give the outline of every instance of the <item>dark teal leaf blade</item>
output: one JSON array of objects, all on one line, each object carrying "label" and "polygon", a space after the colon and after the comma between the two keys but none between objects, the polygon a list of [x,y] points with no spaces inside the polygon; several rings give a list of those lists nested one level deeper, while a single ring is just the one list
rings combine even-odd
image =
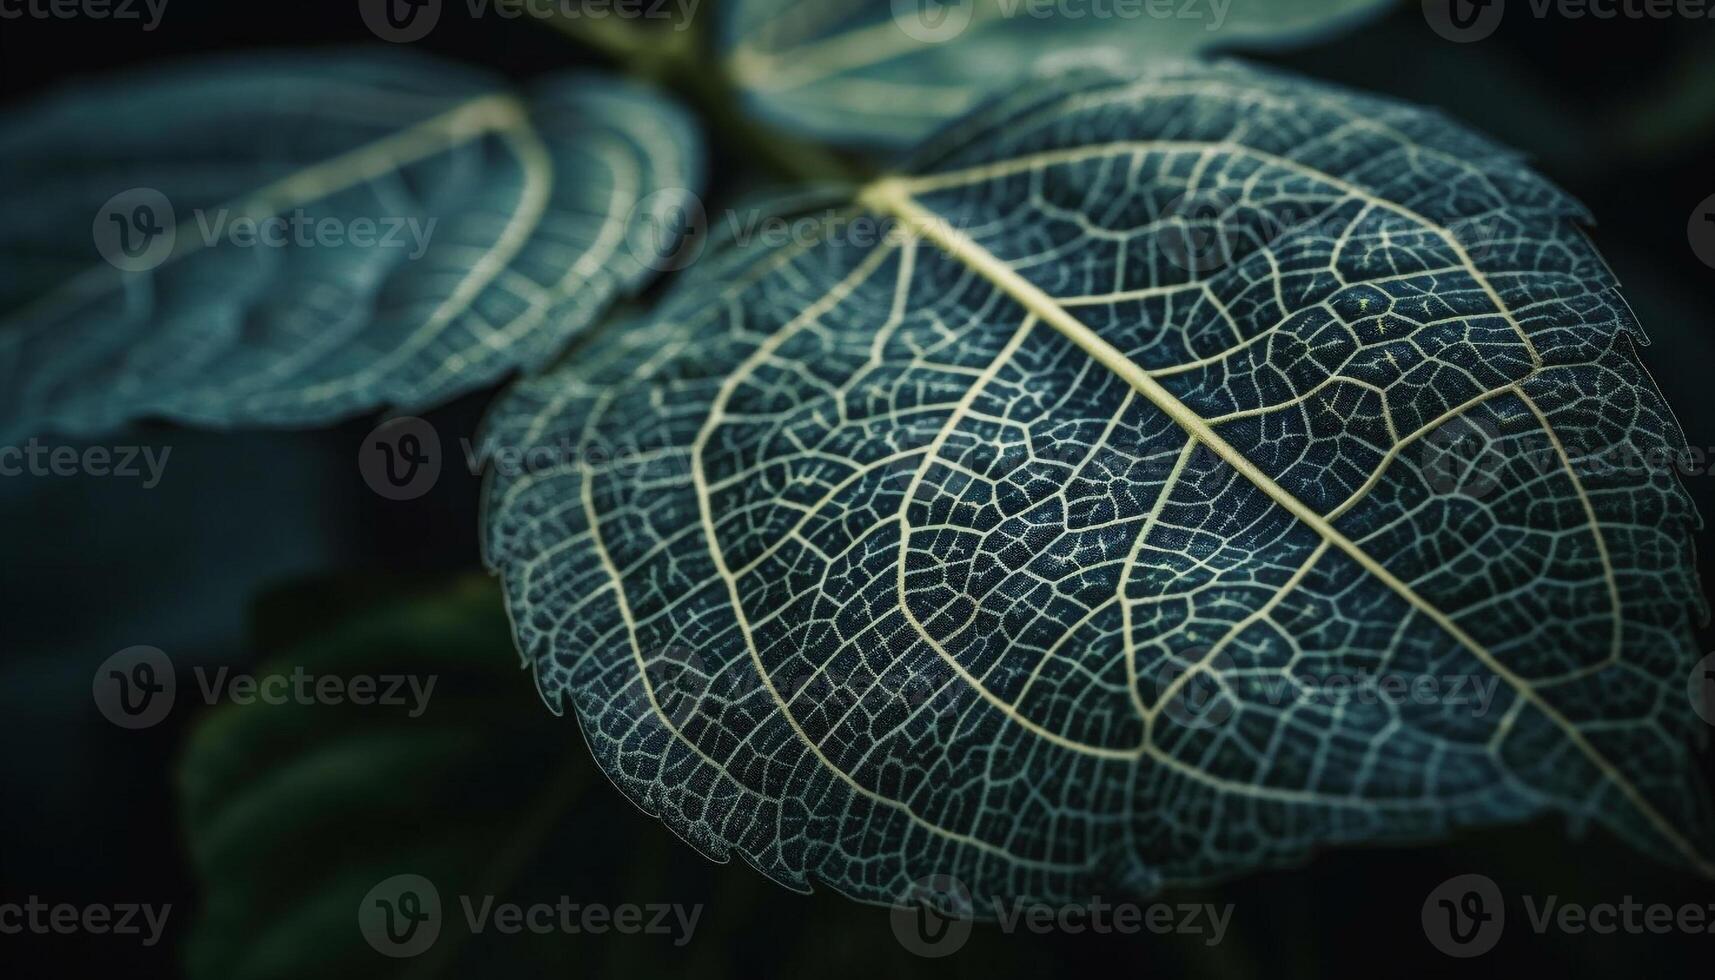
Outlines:
[{"label": "dark teal leaf blade", "polygon": [[[0,436],[43,430],[98,433],[141,415],[215,427],[319,425],[381,406],[420,410],[497,380],[512,370],[541,368],[618,299],[652,278],[653,195],[682,195],[701,185],[701,149],[694,127],[677,108],[645,90],[591,76],[555,76],[516,94],[483,74],[423,57],[342,54],[281,56],[212,63],[87,84],[29,107],[0,125],[1,201],[10,217],[0,238]],[[248,221],[271,222],[261,241]]]},{"label": "dark teal leaf blade", "polygon": [[1232,46],[1254,51],[1306,43],[1342,30],[1387,8],[1380,0],[1178,0],[1170,4],[1052,4],[1013,0],[896,0],[890,3],[843,0],[738,0],[727,8],[721,27],[728,69],[756,112],[783,126],[826,140],[865,148],[911,145],[943,123],[974,109],[986,95],[1002,91],[1059,59],[1069,66],[1109,65],[1145,68]]},{"label": "dark teal leaf blade", "polygon": [[[487,556],[505,580],[519,642],[551,704],[572,706],[601,763],[632,798],[712,855],[738,853],[793,888],[821,881],[860,898],[900,901],[923,875],[953,874],[981,895],[1059,898],[1201,880],[1299,860],[1320,845],[1413,839],[1556,812],[1605,826],[1651,854],[1710,873],[1710,811],[1687,748],[1701,731],[1686,695],[1699,599],[1689,544],[1698,519],[1672,468],[1610,465],[1677,452],[1683,437],[1635,356],[1642,334],[1580,226],[1584,211],[1508,153],[1428,112],[1232,65],[1128,78],[1093,72],[1034,83],[955,125],[853,205],[894,231],[879,243],[841,230],[805,247],[739,249],[678,293],[650,324],[609,336],[567,370],[519,386],[491,418],[490,444],[575,446],[570,459],[490,485]],[[1386,698],[1347,698],[1358,683]]]}]

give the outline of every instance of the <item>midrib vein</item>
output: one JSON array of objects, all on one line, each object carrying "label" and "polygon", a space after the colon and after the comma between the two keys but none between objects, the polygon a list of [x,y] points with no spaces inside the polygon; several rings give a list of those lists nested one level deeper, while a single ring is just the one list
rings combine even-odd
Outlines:
[{"label": "midrib vein", "polygon": [[902,179],[888,177],[867,186],[860,196],[861,204],[897,219],[910,233],[930,241],[997,287],[1142,394],[1191,436],[1209,448],[1282,507],[1344,553],[1459,642],[1525,700],[1551,720],[1648,821],[1668,841],[1707,876],[1715,877],[1715,862],[1703,856],[1571,722],[1540,696],[1529,682],[1506,667],[1497,657],[1444,613],[1333,526],[1322,515],[1287,491],[1223,438],[1202,418],[1158,383],[1144,369],[1073,316],[1050,296],[992,253],[913,198]]}]

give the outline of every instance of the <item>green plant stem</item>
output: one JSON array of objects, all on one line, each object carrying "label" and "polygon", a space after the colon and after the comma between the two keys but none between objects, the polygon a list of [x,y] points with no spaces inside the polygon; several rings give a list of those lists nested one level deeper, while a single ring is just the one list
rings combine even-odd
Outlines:
[{"label": "green plant stem", "polygon": [[628,75],[655,83],[692,105],[702,115],[706,131],[740,157],[757,161],[775,176],[797,182],[836,182],[859,183],[874,174],[869,168],[855,165],[820,145],[790,138],[751,118],[742,108],[741,95],[698,20],[673,25],[670,29],[650,28],[616,17],[598,18],[550,15],[541,19],[561,33],[618,63]]}]

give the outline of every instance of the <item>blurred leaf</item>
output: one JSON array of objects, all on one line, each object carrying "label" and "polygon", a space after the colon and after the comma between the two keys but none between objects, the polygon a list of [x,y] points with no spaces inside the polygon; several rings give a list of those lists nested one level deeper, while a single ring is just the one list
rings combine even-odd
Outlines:
[{"label": "blurred leaf", "polygon": [[[477,577],[435,594],[352,613],[259,669],[257,676],[301,670],[310,677],[405,674],[436,679],[426,711],[412,719],[405,707],[316,703],[224,705],[199,724],[186,749],[179,782],[192,860],[204,884],[205,902],[188,949],[193,977],[377,976],[406,962],[427,971],[456,953],[459,931],[450,927],[422,960],[389,961],[367,946],[358,926],[359,903],[371,888],[394,874],[421,874],[441,888],[444,918],[456,919],[456,893],[488,894],[505,888],[574,796],[596,778],[585,765],[559,766],[550,717],[536,701],[508,643],[505,615],[491,582]],[[308,603],[276,599],[266,621],[326,621],[328,605],[311,594]]]},{"label": "blurred leaf", "polygon": [[396,53],[249,57],[95,81],[46,99],[0,123],[0,353],[0,440],[46,429],[88,435],[135,417],[156,415],[207,426],[318,425],[383,405],[418,410],[547,362],[620,296],[634,292],[652,276],[656,247],[670,247],[679,228],[659,219],[666,206],[701,184],[701,145],[687,116],[646,90],[590,76],[558,76],[515,95],[484,74],[428,58]]},{"label": "blurred leaf", "polygon": [[758,112],[780,124],[836,143],[905,146],[971,109],[986,95],[1005,90],[1055,59],[1078,67],[1101,63],[1144,69],[1220,47],[1254,50],[1311,41],[1385,8],[1391,0],[1175,0],[1168,4],[1043,3],[1020,0],[732,0],[720,28],[729,71]]},{"label": "blurred leaf", "polygon": [[1652,86],[1627,87],[1615,95],[1621,102],[1608,113],[1608,123],[1617,131],[1619,144],[1636,160],[1660,164],[1662,157],[1682,153],[1715,140],[1715,35],[1705,32],[1697,35],[1668,67],[1664,77]]},{"label": "blurred leaf", "polygon": [[[429,711],[414,720],[387,708],[298,704],[225,706],[203,720],[187,746],[179,780],[184,824],[203,896],[187,949],[192,978],[556,977],[572,969],[598,976],[693,976],[703,980],[764,974],[794,975],[837,961],[850,975],[942,977],[948,961],[920,959],[895,940],[889,912],[827,892],[810,898],[776,887],[747,866],[691,860],[687,846],[633,808],[600,777],[584,746],[569,739],[518,672],[495,582],[474,578],[435,588],[358,577],[310,582],[271,594],[254,612],[263,643],[279,650],[257,674],[301,668],[316,675],[431,671],[439,677]],[[1211,948],[1203,935],[1115,934],[1008,935],[979,926],[957,958],[962,974],[996,980],[1121,959],[1182,976],[1252,975],[1235,929],[1224,948]],[[666,936],[469,934],[458,897],[488,895],[500,902],[670,903],[699,907],[695,936],[682,946]],[[359,905],[377,884],[397,874],[421,875],[437,887],[442,912],[439,939],[416,958],[389,959],[367,945],[358,923]],[[1217,901],[1200,893],[1181,900]]]},{"label": "blurred leaf", "polygon": [[1589,107],[1568,100],[1554,84],[1495,44],[1462,44],[1444,41],[1430,31],[1416,2],[1396,6],[1393,15],[1359,26],[1350,33],[1288,51],[1272,53],[1262,60],[1324,80],[1438,109],[1452,119],[1516,148],[1563,184],[1601,170],[1606,152],[1597,136],[1597,129],[1583,116]]}]

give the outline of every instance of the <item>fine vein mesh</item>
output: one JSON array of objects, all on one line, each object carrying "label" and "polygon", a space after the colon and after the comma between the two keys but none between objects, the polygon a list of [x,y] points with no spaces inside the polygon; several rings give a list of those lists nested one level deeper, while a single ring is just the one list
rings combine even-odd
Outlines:
[{"label": "fine vein mesh", "polygon": [[[1697,726],[1685,694],[1698,596],[1688,544],[1698,519],[1671,471],[1603,465],[1590,454],[1625,446],[1642,458],[1683,446],[1678,429],[1635,356],[1641,333],[1578,224],[1584,212],[1509,154],[1429,113],[1240,67],[1219,65],[1127,79],[1099,73],[1034,83],[954,126],[859,200],[892,234],[732,252],[685,284],[650,321],[609,334],[560,372],[517,386],[489,420],[491,446],[572,446],[553,464],[490,485],[485,546],[509,596],[520,647],[550,705],[572,707],[597,758],[628,796],[715,858],[738,855],[792,888],[820,881],[861,899],[902,902],[925,875],[954,875],[976,895],[1057,900],[1203,880],[1299,860],[1318,845],[1412,839],[1554,812],[1601,824],[1664,860],[1708,868],[1709,811],[1687,750]],[[1482,435],[1476,468],[1448,476],[1433,449],[1466,429]],[[1343,698],[1351,682],[1435,684],[1436,698]],[[1187,256],[1185,242],[1225,241],[1218,262]]]}]

